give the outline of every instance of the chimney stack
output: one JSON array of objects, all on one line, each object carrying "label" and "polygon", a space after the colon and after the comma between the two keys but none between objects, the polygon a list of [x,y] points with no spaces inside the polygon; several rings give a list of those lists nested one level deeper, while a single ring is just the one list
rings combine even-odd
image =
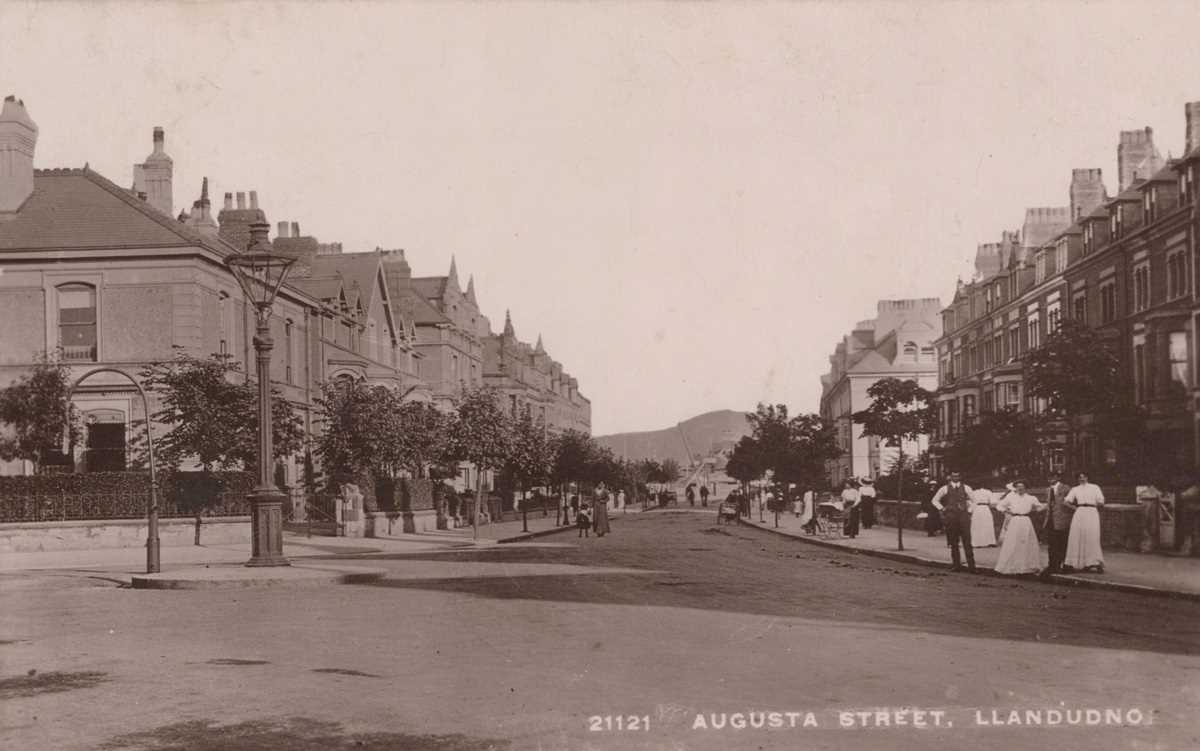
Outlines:
[{"label": "chimney stack", "polygon": [[[262,210],[256,207],[246,208],[245,192],[236,192],[236,208],[234,208],[229,193],[226,194],[225,207],[219,214],[217,218],[220,236],[236,248],[243,249],[247,247],[251,241],[250,229],[252,224],[260,222],[266,222],[266,217]],[[256,192],[251,192],[255,199],[256,204]]]},{"label": "chimney stack", "polygon": [[0,216],[16,213],[33,192],[34,174],[33,160],[39,129],[29,116],[23,102],[10,95],[5,98],[0,112]]},{"label": "chimney stack", "polygon": [[1136,180],[1146,180],[1164,167],[1163,159],[1155,147],[1153,141],[1152,128],[1146,126],[1143,130],[1120,131],[1118,150],[1118,171],[1119,183],[1118,194],[1133,186]]},{"label": "chimney stack", "polygon": [[218,225],[211,215],[211,204],[208,194],[208,180],[205,176],[203,179],[200,199],[193,203],[193,210],[189,216],[186,224],[197,231],[208,236],[216,236],[219,231]]},{"label": "chimney stack", "polygon": [[277,224],[277,238],[289,238],[289,223],[286,221],[279,221]]},{"label": "chimney stack", "polygon": [[1193,150],[1200,147],[1200,101],[1185,103],[1186,128],[1185,141],[1185,155],[1189,153]]},{"label": "chimney stack", "polygon": [[139,195],[144,193],[149,204],[162,213],[168,216],[174,216],[173,207],[173,160],[164,152],[165,132],[163,127],[157,125],[152,132],[153,150],[143,163],[134,165],[134,192]]},{"label": "chimney stack", "polygon": [[1102,179],[1102,170],[1098,168],[1089,169],[1073,169],[1070,190],[1070,221],[1074,222],[1087,215],[1108,200],[1107,192]]}]

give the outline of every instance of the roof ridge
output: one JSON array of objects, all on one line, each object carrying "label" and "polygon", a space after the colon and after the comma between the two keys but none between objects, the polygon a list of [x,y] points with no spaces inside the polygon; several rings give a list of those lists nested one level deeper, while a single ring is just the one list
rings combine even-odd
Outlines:
[{"label": "roof ridge", "polygon": [[[188,228],[177,220],[163,214],[101,174],[85,166],[78,173],[121,200],[144,216],[152,220],[186,240],[215,250],[235,253],[239,251],[226,241],[218,236],[214,238],[205,236]],[[215,246],[211,241],[216,240]]]}]

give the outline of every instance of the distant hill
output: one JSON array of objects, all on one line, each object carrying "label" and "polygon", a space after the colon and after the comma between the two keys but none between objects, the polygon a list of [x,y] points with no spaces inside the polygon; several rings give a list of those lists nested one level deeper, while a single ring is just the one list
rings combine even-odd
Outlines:
[{"label": "distant hill", "polygon": [[653,431],[622,433],[595,437],[598,443],[609,448],[618,456],[632,459],[653,458],[660,461],[667,458],[672,458],[685,465],[690,461],[689,450],[692,455],[706,456],[726,445],[732,445],[743,436],[751,433],[746,413],[729,410],[719,410],[699,415],[669,428]]}]

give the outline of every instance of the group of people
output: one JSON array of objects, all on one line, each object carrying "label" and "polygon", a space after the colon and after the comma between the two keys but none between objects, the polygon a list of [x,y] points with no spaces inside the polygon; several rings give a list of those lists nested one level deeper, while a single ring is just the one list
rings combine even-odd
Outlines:
[{"label": "group of people", "polygon": [[[685,488],[685,496],[690,506],[694,507],[697,495],[696,486],[693,482]],[[707,507],[710,493],[707,485],[700,485],[698,493],[703,507]]]},{"label": "group of people", "polygon": [[[1069,570],[1103,572],[1099,510],[1105,503],[1100,487],[1089,482],[1086,473],[1079,473],[1075,487],[1064,484],[1057,473],[1051,474],[1045,503],[1027,492],[1024,480],[1015,480],[1006,486],[1007,492],[997,499],[987,488],[973,489],[963,481],[959,472],[952,472],[947,483],[932,496],[930,504],[944,527],[954,570],[962,570],[962,559],[965,555],[968,570],[975,572],[974,547],[1000,545],[995,571],[1004,574],[1049,574]],[[1049,564],[1042,568],[1040,545],[1031,514],[1046,511],[1042,521],[1049,548]],[[1006,515],[998,539],[996,535],[992,507]]]},{"label": "group of people", "polygon": [[843,510],[846,514],[843,529],[843,533],[846,537],[853,538],[857,537],[861,528],[870,529],[874,526],[876,518],[875,513],[875,505],[877,493],[871,478],[862,478],[861,480],[847,479],[844,484],[841,496]]},{"label": "group of people", "polygon": [[[611,531],[608,512],[614,509],[623,509],[625,505],[625,493],[623,489],[612,494],[602,483],[594,489],[591,506],[585,501],[581,503],[578,496],[572,496],[571,508],[575,513],[575,525],[578,530],[578,537],[588,537],[593,530],[598,537],[602,537]],[[567,509],[563,509],[565,519]]]}]

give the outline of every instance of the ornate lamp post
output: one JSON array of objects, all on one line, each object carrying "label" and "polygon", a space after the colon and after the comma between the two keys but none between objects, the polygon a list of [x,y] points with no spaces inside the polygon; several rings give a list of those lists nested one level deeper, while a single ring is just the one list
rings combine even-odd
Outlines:
[{"label": "ornate lamp post", "polygon": [[269,325],[272,304],[295,259],[276,253],[268,239],[269,225],[265,222],[256,222],[250,225],[251,240],[247,252],[227,257],[226,262],[244,291],[247,301],[255,307],[257,327],[253,340],[256,352],[259,399],[259,484],[248,496],[251,506],[252,556],[245,566],[289,566],[282,549],[282,506],[285,496],[275,485],[272,470],[272,414],[270,380],[270,355],[273,345]]}]

